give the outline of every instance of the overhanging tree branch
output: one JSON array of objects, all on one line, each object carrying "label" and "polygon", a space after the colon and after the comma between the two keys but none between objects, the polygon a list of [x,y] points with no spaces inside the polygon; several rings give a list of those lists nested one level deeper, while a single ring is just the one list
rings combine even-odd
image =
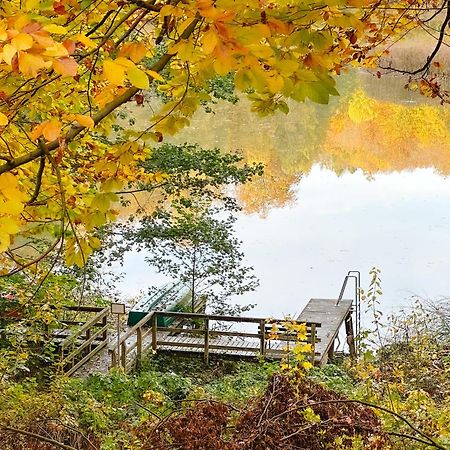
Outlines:
[{"label": "overhanging tree branch", "polygon": [[[443,4],[442,9],[446,8],[446,15],[443,21],[439,30],[439,35],[437,39],[437,42],[433,50],[427,58],[423,66],[415,70],[411,71],[400,69],[395,68],[387,66],[380,66],[381,69],[388,70],[412,76],[422,74],[426,74],[429,70],[430,66],[440,49],[444,43],[444,39],[446,35],[446,29],[450,22],[450,0],[446,0]],[[438,13],[441,11],[439,9]]]},{"label": "overhanging tree branch", "polygon": [[[26,154],[13,159],[0,166],[0,174],[8,172],[43,156],[48,152],[52,152],[58,148],[61,140],[57,139],[46,144],[44,149],[40,146],[35,150]],[[132,86],[125,92],[110,102],[102,109],[92,116],[95,125],[97,125],[119,107],[133,98],[141,89]],[[155,72],[160,72],[176,54],[166,53],[150,68]],[[83,126],[73,126],[67,133],[63,139],[67,144],[87,128]],[[188,38],[194,31],[200,20],[200,16],[197,16],[180,36],[178,41]],[[154,79],[149,74],[150,80]]]}]

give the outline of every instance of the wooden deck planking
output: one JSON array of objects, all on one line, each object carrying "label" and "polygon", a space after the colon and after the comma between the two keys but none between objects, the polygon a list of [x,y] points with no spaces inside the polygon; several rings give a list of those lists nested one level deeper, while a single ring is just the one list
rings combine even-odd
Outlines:
[{"label": "wooden deck planking", "polygon": [[321,323],[321,327],[316,329],[318,338],[321,340],[315,343],[316,351],[320,355],[316,357],[316,361],[321,365],[327,363],[328,353],[332,346],[347,316],[350,314],[352,306],[352,300],[342,299],[338,305],[336,305],[336,299],[324,299],[312,298],[308,303],[296,320],[303,322],[317,322]]}]

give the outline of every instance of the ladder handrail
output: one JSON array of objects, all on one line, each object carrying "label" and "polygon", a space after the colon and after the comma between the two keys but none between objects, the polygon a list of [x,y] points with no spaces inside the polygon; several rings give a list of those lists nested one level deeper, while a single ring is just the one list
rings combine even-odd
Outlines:
[{"label": "ladder handrail", "polygon": [[[338,306],[344,295],[347,285],[349,279],[351,278],[355,280],[355,290],[353,302],[353,308],[355,315],[355,335],[359,336],[360,332],[361,310],[361,275],[360,271],[354,270],[350,270],[345,277],[340,293],[336,302],[336,306]],[[358,340],[356,340],[356,344],[358,348]]]}]

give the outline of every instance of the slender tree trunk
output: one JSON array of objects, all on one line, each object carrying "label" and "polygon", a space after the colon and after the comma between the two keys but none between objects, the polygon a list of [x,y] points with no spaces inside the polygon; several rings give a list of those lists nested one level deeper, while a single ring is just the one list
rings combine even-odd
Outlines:
[{"label": "slender tree trunk", "polygon": [[191,312],[194,313],[195,305],[195,291],[196,265],[196,252],[194,249],[192,264],[192,270],[191,289]]}]

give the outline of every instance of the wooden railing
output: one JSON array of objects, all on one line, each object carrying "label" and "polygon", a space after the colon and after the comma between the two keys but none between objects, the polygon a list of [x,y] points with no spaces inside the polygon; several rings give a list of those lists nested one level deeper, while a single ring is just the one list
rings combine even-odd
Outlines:
[{"label": "wooden railing", "polygon": [[[298,341],[296,332],[282,329],[283,320],[188,313],[157,311],[152,311],[144,317],[116,342],[111,342],[108,348],[111,354],[111,367],[121,367],[127,372],[140,364],[143,353],[151,348],[155,353],[158,349],[202,353],[207,363],[212,353],[240,357],[258,356],[276,359],[281,359],[286,353],[286,346],[290,351]],[[308,356],[313,362],[316,355],[315,346],[317,339],[316,328],[322,325],[318,323],[306,323],[306,338],[302,341],[310,344],[312,349]],[[161,317],[172,319],[170,326],[158,326],[158,320]],[[232,330],[231,325],[244,324],[244,330],[238,331]],[[278,331],[275,335],[272,328],[275,323]],[[300,324],[300,322],[289,320],[293,324]],[[223,329],[226,323],[228,329]]]},{"label": "wooden railing", "polygon": [[63,335],[60,334],[56,336],[65,338],[59,343],[58,347],[60,354],[60,360],[58,364],[59,371],[69,376],[71,375],[108,344],[108,325],[107,321],[110,309],[109,307],[102,308],[94,307],[78,307],[69,309],[81,313],[93,313],[96,315],[85,322],[81,322],[78,320],[62,321],[67,325],[80,325],[73,332]]}]

